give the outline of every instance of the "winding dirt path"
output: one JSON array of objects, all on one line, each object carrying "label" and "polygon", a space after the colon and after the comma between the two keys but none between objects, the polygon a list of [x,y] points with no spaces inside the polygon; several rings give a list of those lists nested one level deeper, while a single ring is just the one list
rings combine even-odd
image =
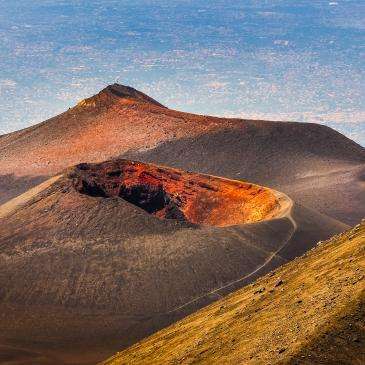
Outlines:
[{"label": "winding dirt path", "polygon": [[[297,224],[293,218],[291,213],[294,202],[286,194],[270,189],[276,196],[279,202],[279,207],[275,210],[271,216],[262,221],[275,219],[286,218],[292,223],[292,229],[289,236],[278,248],[278,249],[271,253],[262,264],[258,266],[251,272],[242,277],[235,280],[215,289],[210,291],[164,313],[158,313],[164,315],[176,312],[193,303],[213,294],[219,295],[218,293],[222,290],[241,282],[257,273],[270,263],[287,244],[289,244],[297,228]],[[41,192],[58,180],[63,175],[58,175],[49,179],[0,206],[0,219],[4,218],[24,205]],[[222,178],[229,181],[231,179]]]},{"label": "winding dirt path", "polygon": [[279,253],[283,249],[289,244],[298,227],[297,224],[292,215],[292,210],[294,203],[287,195],[280,192],[274,191],[275,194],[278,198],[280,203],[280,207],[275,216],[270,219],[274,219],[287,218],[292,225],[292,230],[289,237],[279,246],[277,250],[273,252],[267,257],[265,261],[254,270],[248,274],[211,291],[208,292],[166,312],[163,314],[170,314],[178,311],[191,304],[207,297],[213,294],[219,295],[218,292],[222,290],[230,287],[238,283],[243,281],[252,276],[261,270],[271,262]]},{"label": "winding dirt path", "polygon": [[15,211],[18,208],[24,205],[34,197],[41,192],[47,188],[59,179],[63,175],[57,175],[30,189],[24,193],[14,198],[0,206],[0,219],[4,218]]}]

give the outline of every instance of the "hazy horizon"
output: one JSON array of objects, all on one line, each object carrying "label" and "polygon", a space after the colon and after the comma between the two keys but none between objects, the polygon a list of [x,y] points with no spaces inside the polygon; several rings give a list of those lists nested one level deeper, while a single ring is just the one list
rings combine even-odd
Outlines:
[{"label": "hazy horizon", "polygon": [[108,84],[118,82],[141,90],[168,107],[194,113],[234,117],[315,122],[328,125],[365,146],[365,133],[363,44],[365,39],[364,6],[356,1],[270,1],[224,1],[180,0],[176,1],[154,0],[138,0],[131,3],[125,0],[79,1],[44,0],[32,2],[21,0],[14,3],[0,0],[0,134],[24,128],[53,116],[76,104],[79,100],[97,93]]}]

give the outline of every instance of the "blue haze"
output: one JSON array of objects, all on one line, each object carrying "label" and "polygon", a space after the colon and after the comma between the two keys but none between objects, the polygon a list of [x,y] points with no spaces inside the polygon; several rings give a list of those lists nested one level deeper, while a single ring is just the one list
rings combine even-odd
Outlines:
[{"label": "blue haze", "polygon": [[172,108],[201,114],[315,122],[329,125],[365,146],[364,74],[365,1],[300,1],[278,0],[267,1],[211,0],[101,0],[97,1],[17,0],[0,0],[0,133],[5,133],[29,126],[61,112],[82,99],[95,93],[108,84],[116,82],[131,85]]}]

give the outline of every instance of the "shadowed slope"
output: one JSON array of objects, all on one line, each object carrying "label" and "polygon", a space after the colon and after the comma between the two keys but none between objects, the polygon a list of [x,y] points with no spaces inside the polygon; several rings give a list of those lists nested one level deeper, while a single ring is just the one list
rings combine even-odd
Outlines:
[{"label": "shadowed slope", "polygon": [[265,124],[246,122],[240,130],[227,130],[208,133],[195,138],[188,138],[163,143],[155,148],[147,151],[131,151],[122,156],[149,162],[159,163],[179,168],[236,179],[241,179],[277,189],[291,196],[295,201],[347,223],[358,223],[365,215],[365,149],[352,143],[347,144],[343,136],[327,127],[313,124],[287,123],[269,123]]},{"label": "shadowed slope", "polygon": [[95,96],[85,100],[66,112],[36,126],[0,137],[0,203],[20,194],[49,176],[79,162],[97,162],[123,155],[127,157],[235,179],[239,178],[282,191],[307,206],[347,223],[356,222],[365,215],[364,172],[365,150],[354,142],[327,127],[308,123],[273,122],[217,118],[206,116],[201,116],[170,110],[144,94],[125,86],[111,85]]},{"label": "shadowed slope", "polygon": [[337,236],[322,244],[302,257],[293,261],[250,285],[203,309],[144,340],[103,363],[104,365],[181,364],[356,364],[365,363],[365,294],[364,290],[365,244],[365,222],[350,231]]},{"label": "shadowed slope", "polygon": [[[33,357],[41,357],[48,364],[91,364],[109,356],[122,345],[127,346],[247,283],[306,251],[317,241],[345,229],[345,225],[301,206],[293,205],[289,198],[282,196],[280,202],[286,201],[291,203],[271,219],[254,223],[220,227],[198,225],[179,219],[161,219],[119,197],[90,196],[77,190],[83,171],[109,177],[103,186],[115,183],[115,165],[108,163],[92,166],[90,170],[74,169],[28,201],[22,200],[23,207],[18,206],[2,218],[0,229],[0,310],[3,314],[0,333],[0,346],[10,354],[19,348],[29,354],[29,364]],[[177,172],[164,167],[150,166],[149,172],[160,168],[160,178],[169,179],[168,189],[173,188],[171,172]],[[210,177],[180,172],[184,182],[201,182]],[[228,180],[211,177],[211,184],[225,186]],[[120,161],[116,165],[130,167],[131,163]],[[199,191],[207,188],[204,184]]]}]

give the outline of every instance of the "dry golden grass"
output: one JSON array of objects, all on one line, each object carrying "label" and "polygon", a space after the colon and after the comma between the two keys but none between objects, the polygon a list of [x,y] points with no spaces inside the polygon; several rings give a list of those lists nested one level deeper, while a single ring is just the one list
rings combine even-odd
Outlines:
[{"label": "dry golden grass", "polygon": [[365,221],[360,225],[323,243],[308,253],[260,279],[254,283],[195,313],[110,358],[103,365],[140,364],[325,364],[365,364],[364,305]]}]

